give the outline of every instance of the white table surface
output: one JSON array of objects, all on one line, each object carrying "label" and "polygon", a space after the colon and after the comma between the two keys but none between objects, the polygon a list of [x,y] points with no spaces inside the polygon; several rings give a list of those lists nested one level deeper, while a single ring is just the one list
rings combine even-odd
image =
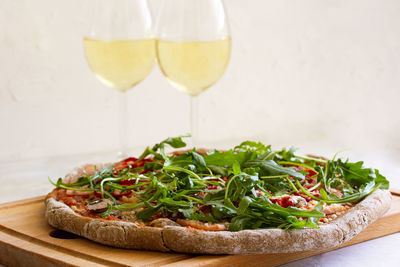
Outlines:
[{"label": "white table surface", "polygon": [[[65,157],[58,157],[43,159],[28,160],[16,162],[6,162],[0,163],[0,203],[43,195],[52,190],[53,186],[48,182],[47,176],[55,180],[59,177],[61,177],[75,166],[90,162],[107,162],[112,160],[109,153],[103,154],[93,154]],[[400,266],[400,233],[372,240],[315,256],[300,260],[284,265],[288,267],[301,266],[382,266]],[[369,162],[375,162],[374,167],[378,166],[383,174],[391,181],[391,188],[400,188],[400,180],[395,178],[400,177],[400,167],[393,163],[387,163],[377,160],[369,159]]]}]

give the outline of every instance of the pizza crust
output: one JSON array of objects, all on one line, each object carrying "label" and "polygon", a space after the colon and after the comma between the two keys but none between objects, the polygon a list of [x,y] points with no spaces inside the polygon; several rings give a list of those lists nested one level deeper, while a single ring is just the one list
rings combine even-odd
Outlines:
[{"label": "pizza crust", "polygon": [[323,225],[318,229],[309,229],[283,230],[279,229],[245,230],[236,232],[222,231],[214,232],[190,229],[176,226],[167,226],[163,228],[149,227],[143,227],[131,222],[117,221],[91,218],[82,216],[76,213],[63,203],[57,201],[51,197],[46,198],[46,217],[49,224],[57,228],[82,236],[99,243],[116,247],[138,249],[191,253],[214,254],[250,254],[283,253],[327,249],[338,246],[352,238],[385,213],[390,208],[391,196],[389,190],[377,190],[352,208],[344,215],[328,224]]},{"label": "pizza crust", "polygon": [[254,230],[245,230],[237,232],[214,232],[190,231],[177,227],[172,227],[166,228],[163,232],[165,245],[174,251],[196,253],[219,254],[253,254],[276,253],[284,253],[326,249],[338,246],[352,238],[385,213],[389,209],[391,200],[390,192],[386,190],[378,190],[376,191],[354,207],[347,213],[329,224],[323,225],[318,229],[306,229],[286,230],[276,229]]},{"label": "pizza crust", "polygon": [[65,204],[57,201],[52,197],[48,197],[46,200],[46,209],[45,216],[49,224],[53,227],[67,231],[97,242],[99,243],[116,247],[138,249],[165,251],[170,251],[164,244],[162,238],[162,228],[148,227],[138,226],[136,223],[112,220],[98,219],[82,216],[76,213]]}]

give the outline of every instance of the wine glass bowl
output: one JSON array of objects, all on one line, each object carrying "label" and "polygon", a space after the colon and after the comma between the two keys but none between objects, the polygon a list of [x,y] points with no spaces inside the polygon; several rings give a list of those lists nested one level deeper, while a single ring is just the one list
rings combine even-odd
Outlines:
[{"label": "wine glass bowl", "polygon": [[99,80],[109,87],[115,88],[119,91],[124,92],[132,88],[146,78],[153,68],[155,60],[155,42],[153,39],[133,40],[99,40],[87,38],[84,38],[84,47],[86,58],[91,69]]},{"label": "wine glass bowl", "polygon": [[198,134],[197,113],[197,104],[196,97],[219,80],[224,73],[229,62],[231,50],[231,40],[227,17],[222,0],[164,0],[162,4],[156,25],[156,42],[157,60],[162,73],[175,88],[187,94],[191,97],[191,105],[190,116],[192,141],[193,145],[197,145]]},{"label": "wine glass bowl", "polygon": [[231,42],[230,37],[224,37],[219,40],[211,41],[189,42],[180,42],[157,40],[157,56],[160,68],[163,74],[174,87],[183,92],[188,94],[193,97],[198,95],[214,84],[224,73],[229,61],[230,56]]},{"label": "wine glass bowl", "polygon": [[128,138],[127,126],[128,118],[127,116],[128,108],[126,91],[132,88],[146,78],[152,70],[155,62],[155,42],[153,34],[153,28],[151,15],[147,0],[120,0],[116,1],[104,0],[97,0],[93,9],[92,20],[92,24],[89,33],[85,36],[83,40],[85,56],[91,70],[101,82],[107,86],[115,89],[120,92],[118,108],[119,134],[120,151],[118,155],[122,158],[127,156]]}]

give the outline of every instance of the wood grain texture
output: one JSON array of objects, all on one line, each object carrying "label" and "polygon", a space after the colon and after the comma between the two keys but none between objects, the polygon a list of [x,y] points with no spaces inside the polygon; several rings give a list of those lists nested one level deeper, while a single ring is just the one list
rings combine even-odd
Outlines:
[{"label": "wood grain texture", "polygon": [[400,189],[390,189],[391,194],[395,196],[400,196]]},{"label": "wood grain texture", "polygon": [[[208,256],[198,256],[182,254],[119,249],[98,244],[82,238],[72,239],[57,239],[48,235],[54,229],[48,225],[44,217],[44,197],[39,197],[0,205],[0,263],[12,266],[102,266],[211,266],[219,265],[232,266],[274,266],[322,253],[330,250],[297,253],[230,256],[226,255]],[[396,190],[393,194],[392,207],[386,215],[371,225],[357,236],[342,246],[347,246],[400,231],[400,191]]]}]

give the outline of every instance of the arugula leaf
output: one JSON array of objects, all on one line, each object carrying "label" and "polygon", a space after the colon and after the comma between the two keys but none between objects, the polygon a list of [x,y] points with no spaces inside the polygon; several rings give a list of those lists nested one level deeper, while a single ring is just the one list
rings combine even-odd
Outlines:
[{"label": "arugula leaf", "polygon": [[195,151],[192,151],[191,153],[193,161],[194,164],[198,166],[200,166],[206,168],[207,166],[205,161],[203,157],[204,156],[202,156]]},{"label": "arugula leaf", "polygon": [[384,176],[380,174],[378,169],[374,169],[372,174],[369,175],[374,178],[376,184],[381,184],[381,189],[385,189],[388,190],[389,188],[389,182]]},{"label": "arugula leaf", "polygon": [[214,174],[221,175],[223,177],[229,176],[228,175],[228,168],[219,166],[212,165],[208,165],[209,170],[211,170]]},{"label": "arugula leaf", "polygon": [[243,201],[241,212],[238,216],[234,217],[229,225],[229,231],[236,231],[246,229],[268,228],[275,227],[287,229],[307,227],[318,228],[318,227],[312,220],[303,221],[296,218],[296,216],[300,217],[319,218],[324,216],[324,213],[317,211],[313,211],[301,210],[293,207],[285,208],[275,204],[273,204],[268,201],[261,202],[257,201],[251,201],[248,199]]},{"label": "arugula leaf", "polygon": [[288,149],[287,151],[286,148],[284,148],[280,151],[276,152],[275,156],[275,160],[285,161],[300,162],[304,162],[304,160],[300,158],[295,155],[295,151],[298,150],[294,147],[290,147],[289,151]]},{"label": "arugula leaf", "polygon": [[[144,151],[138,161],[150,156],[138,167],[129,167],[117,173],[112,165],[102,168],[91,176],[87,175],[70,184],[64,184],[61,178],[55,183],[49,179],[54,186],[68,190],[83,191],[94,191],[115,202],[101,216],[106,217],[119,212],[129,210],[137,211],[136,216],[144,222],[162,214],[172,219],[183,218],[208,222],[226,222],[230,231],[266,228],[297,229],[306,227],[317,228],[318,219],[326,215],[322,212],[323,203],[354,203],[361,200],[379,188],[385,189],[389,188],[389,182],[378,170],[365,168],[362,162],[344,162],[340,159],[324,160],[310,158],[295,155],[295,149],[275,151],[260,142],[246,141],[230,150],[221,152],[216,150],[211,151],[204,155],[199,155],[195,149],[176,156],[165,153],[166,146],[180,148],[186,145],[181,136],[166,139]],[[283,207],[270,201],[271,196],[290,195],[294,192],[301,192],[319,202],[312,211],[299,209],[295,207]],[[120,193],[133,192],[140,202],[135,204],[120,204],[118,201]],[[312,179],[318,178],[318,182],[310,188],[305,188],[305,176],[310,173],[300,169],[308,169],[315,172]],[[343,192],[342,197],[337,197],[331,189],[337,189]],[[314,196],[315,192],[319,192],[321,197]]]},{"label": "arugula leaf", "polygon": [[206,215],[201,211],[197,211],[197,212],[192,209],[179,209],[178,211],[182,213],[184,217],[191,220],[195,220],[207,222],[218,222],[217,220],[210,215]]},{"label": "arugula leaf", "polygon": [[[321,201],[319,202],[318,202],[316,206],[315,206],[313,210],[323,213],[323,207],[325,203],[326,202]],[[320,218],[321,217],[310,217],[309,216],[308,221],[311,223],[316,225],[318,222]]]},{"label": "arugula leaf", "polygon": [[275,204],[266,201],[266,202],[259,203],[261,202],[252,202],[249,206],[254,207],[267,211],[273,211],[273,212],[282,216],[287,216],[308,217],[323,217],[326,215],[325,214],[319,211],[315,210],[310,211],[308,210],[302,210],[298,208],[294,207],[289,207],[285,208]]},{"label": "arugula leaf", "polygon": [[158,199],[157,203],[165,206],[168,207],[169,210],[173,209],[184,208],[190,208],[191,206],[191,204],[186,201],[176,201],[170,198],[161,198],[163,199]]},{"label": "arugula leaf", "polygon": [[213,151],[208,152],[206,156],[204,158],[207,165],[212,165],[226,167],[231,167],[235,161],[241,162],[236,154],[233,153],[233,150],[226,151],[224,152],[220,152],[216,150],[211,150]]},{"label": "arugula leaf", "polygon": [[236,160],[233,164],[232,168],[233,170],[233,174],[236,175],[240,174],[241,172],[240,165]]},{"label": "arugula leaf", "polygon": [[206,205],[214,207],[213,208],[213,210],[215,209],[219,211],[227,216],[232,216],[237,214],[236,207],[235,207],[230,200],[228,201],[223,201],[225,202],[219,201],[208,201],[204,204]]},{"label": "arugula leaf", "polygon": [[271,150],[271,146],[265,146],[263,143],[259,142],[249,141],[245,141],[243,142],[234,148],[235,151],[242,152],[254,151],[258,155],[263,155],[263,154],[272,152]]},{"label": "arugula leaf", "polygon": [[[157,159],[166,159],[165,153],[164,152],[164,148],[166,144],[170,145],[173,148],[181,148],[186,146],[186,143],[181,139],[184,137],[190,137],[190,135],[181,135],[183,136],[174,137],[170,137],[153,146],[152,148],[148,147],[145,150],[139,157],[138,160],[141,160],[152,154]],[[161,150],[161,153],[157,153],[158,150]]]},{"label": "arugula leaf", "polygon": [[99,180],[103,180],[103,179],[112,177],[114,170],[114,166],[113,164],[102,168],[100,171],[96,171],[93,176],[89,180],[91,188],[95,187],[94,186],[94,183]]},{"label": "arugula leaf", "polygon": [[305,179],[305,176],[294,169],[289,167],[284,167],[280,165],[274,161],[270,160],[251,160],[253,161],[249,161],[244,164],[245,167],[258,167],[263,171],[262,175],[288,175],[302,180]]},{"label": "arugula leaf", "polygon": [[230,179],[226,186],[225,193],[225,199],[229,198],[232,201],[239,201],[254,188],[259,181],[258,176],[254,175],[250,175],[245,173],[241,173],[238,175],[236,175]]},{"label": "arugula leaf", "polygon": [[181,148],[186,146],[186,143],[181,139],[184,137],[190,137],[190,135],[181,135],[183,136],[174,137],[170,137],[162,141],[159,145],[160,146],[164,144],[167,144],[174,148]]},{"label": "arugula leaf", "polygon": [[[254,221],[254,217],[247,215],[239,215],[241,216],[237,216],[232,219],[231,223],[228,224],[228,229],[231,231],[237,231],[242,230],[248,228],[247,226],[249,222]],[[259,226],[261,226],[260,224]]]},{"label": "arugula leaf", "polygon": [[238,215],[242,215],[245,214],[246,211],[249,206],[253,201],[251,198],[246,196],[247,197],[245,197],[240,201],[239,206],[237,212]]},{"label": "arugula leaf", "polygon": [[143,220],[144,221],[148,221],[150,218],[152,216],[159,211],[162,205],[160,204],[153,206],[148,202],[144,202],[144,204],[146,208],[136,213],[136,217]]},{"label": "arugula leaf", "polygon": [[334,199],[322,199],[314,196],[297,181],[296,180],[296,185],[300,188],[303,193],[312,198],[316,200],[321,201],[328,203],[351,203],[356,202],[362,199],[381,187],[381,184],[375,185],[374,181],[364,185],[362,185],[359,189],[359,190],[352,194],[346,195],[340,198]]},{"label": "arugula leaf", "polygon": [[373,169],[363,167],[363,162],[361,161],[355,163],[351,163],[347,162],[343,163],[339,160],[339,165],[343,170],[343,174],[345,181],[354,186],[360,186],[368,183],[374,180],[376,184],[381,184],[381,189],[389,189],[389,183],[387,179],[378,172],[380,171]]},{"label": "arugula leaf", "polygon": [[203,157],[195,151],[193,150],[194,151],[189,151],[181,154],[178,156],[174,157],[170,157],[165,160],[164,166],[176,166],[184,168],[190,166],[191,170],[195,170],[198,172],[202,172],[207,169],[207,165]]}]

